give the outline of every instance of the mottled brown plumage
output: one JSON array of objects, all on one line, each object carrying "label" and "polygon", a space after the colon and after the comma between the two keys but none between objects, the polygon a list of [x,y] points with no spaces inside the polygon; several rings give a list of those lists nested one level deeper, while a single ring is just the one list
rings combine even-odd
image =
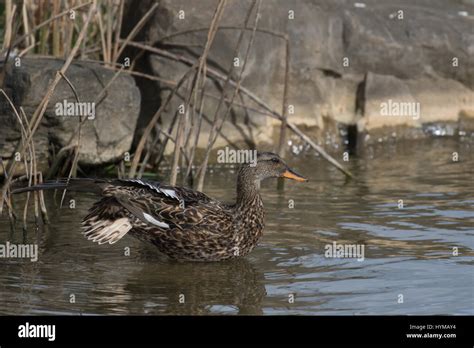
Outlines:
[{"label": "mottled brown plumage", "polygon": [[67,188],[69,190],[93,192],[101,195],[102,199],[95,203],[83,221],[84,235],[89,239],[100,244],[116,242],[128,233],[138,239],[155,245],[159,251],[174,259],[196,261],[218,261],[246,255],[255,247],[264,230],[264,208],[259,192],[260,181],[272,177],[284,177],[300,181],[307,181],[291,170],[275,153],[259,153],[256,165],[244,164],[240,169],[237,180],[237,198],[235,204],[229,205],[213,199],[202,193],[187,188],[163,185],[157,182],[134,179],[79,179],[63,180],[15,190],[14,193],[34,190]]}]

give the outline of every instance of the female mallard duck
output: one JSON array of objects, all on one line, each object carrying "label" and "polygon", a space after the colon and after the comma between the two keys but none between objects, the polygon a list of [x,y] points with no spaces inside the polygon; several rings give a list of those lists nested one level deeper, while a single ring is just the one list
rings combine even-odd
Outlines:
[{"label": "female mallard duck", "polygon": [[213,199],[202,193],[186,188],[163,185],[157,182],[134,179],[74,179],[49,182],[40,185],[18,189],[14,193],[36,190],[51,189],[65,189],[96,193],[104,197],[94,204],[83,221],[84,234],[88,239],[101,244],[108,243],[112,245],[128,233],[140,240],[152,243],[163,253],[174,259],[197,261],[218,261],[246,255],[255,247],[264,230],[264,214],[263,203],[259,193],[260,181],[269,178],[282,177],[300,181],[307,181],[304,177],[292,171],[278,155],[267,152],[258,154],[256,165],[244,164],[239,171],[237,181],[237,198],[235,204],[229,205]]}]

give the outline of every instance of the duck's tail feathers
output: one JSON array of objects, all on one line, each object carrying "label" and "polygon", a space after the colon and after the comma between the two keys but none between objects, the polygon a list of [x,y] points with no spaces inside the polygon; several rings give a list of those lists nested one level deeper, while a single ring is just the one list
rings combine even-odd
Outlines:
[{"label": "duck's tail feathers", "polygon": [[55,181],[47,181],[41,184],[35,185],[33,186],[23,187],[12,190],[13,194],[32,191],[47,190],[57,190],[66,189],[71,191],[88,192],[99,194],[101,193],[107,181],[99,179],[83,178],[73,178],[65,179],[59,179]]}]

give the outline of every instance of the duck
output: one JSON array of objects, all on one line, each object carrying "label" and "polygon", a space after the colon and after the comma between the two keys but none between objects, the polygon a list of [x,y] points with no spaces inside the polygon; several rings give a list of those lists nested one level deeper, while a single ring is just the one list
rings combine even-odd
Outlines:
[{"label": "duck", "polygon": [[261,181],[273,178],[285,178],[304,183],[307,179],[294,171],[277,154],[269,152],[258,152],[256,163],[245,163],[240,166],[237,177],[235,203],[229,204],[212,198],[201,192],[185,187],[167,185],[156,181],[132,178],[128,179],[78,178],[60,179],[13,190],[14,193],[42,190],[65,189],[73,191],[94,193],[101,197],[89,210],[82,222],[83,234],[88,240],[101,244],[114,244],[127,235],[155,246],[158,251],[172,259],[182,261],[221,261],[246,256],[255,248],[264,231],[264,205],[259,191]]}]

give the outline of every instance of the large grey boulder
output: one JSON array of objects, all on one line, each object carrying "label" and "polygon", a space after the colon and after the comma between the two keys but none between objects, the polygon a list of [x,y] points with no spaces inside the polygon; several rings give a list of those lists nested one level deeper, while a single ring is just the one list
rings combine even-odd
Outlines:
[{"label": "large grey boulder", "polygon": [[[369,0],[360,2],[366,4],[365,8],[344,9],[344,32],[343,39],[347,56],[351,58],[351,68],[355,71],[364,73],[369,71],[380,74],[391,75],[403,79],[411,79],[423,76],[436,74],[442,77],[459,81],[469,87],[474,89],[474,65],[471,57],[474,52],[474,36],[472,18],[474,7],[462,1],[422,0],[412,1],[408,0],[384,1]],[[453,58],[457,58],[457,66],[453,66]]]},{"label": "large grey boulder", "polygon": [[[366,79],[364,116],[359,123],[360,130],[371,129],[386,126],[393,126],[406,125],[412,127],[420,127],[425,123],[448,122],[457,122],[462,113],[466,113],[474,108],[474,98],[473,91],[458,81],[436,77],[421,77],[417,79],[399,79],[393,76],[369,73]],[[404,115],[400,108],[404,108],[409,113]]]},{"label": "large grey boulder", "polygon": [[[82,126],[79,164],[96,165],[118,160],[130,149],[140,107],[140,94],[133,78],[123,73],[116,78],[104,94],[99,95],[116,73],[97,64],[74,61],[65,74],[76,89],[80,102],[94,107],[95,115],[90,115]],[[6,70],[6,88],[17,107],[22,106],[26,114],[30,118],[41,101],[56,73],[63,65],[65,61],[54,59],[22,58],[19,66],[10,64]],[[50,142],[59,148],[67,146],[79,122],[78,114],[65,116],[59,112],[64,102],[68,103],[77,102],[71,87],[62,79],[53,94],[35,138],[37,152],[41,159],[47,157]],[[20,129],[8,106],[2,101],[0,136],[0,157],[9,158],[20,138]],[[71,142],[76,145],[76,138]]]},{"label": "large grey boulder", "polygon": [[[419,127],[420,123],[436,121],[445,122],[458,121],[461,113],[471,115],[474,84],[474,33],[472,29],[473,3],[468,0],[401,0],[391,1],[369,0],[354,1],[336,0],[302,0],[296,1],[277,0],[262,2],[259,28],[287,34],[290,41],[290,82],[288,103],[294,105],[295,112],[289,119],[298,124],[324,129],[330,124],[359,125],[359,130],[364,132],[393,125],[393,119],[373,117],[373,106],[377,98],[371,92],[378,90],[402,94],[423,104],[425,112],[419,122],[398,122],[410,127]],[[207,31],[188,32],[196,28],[208,28],[218,1],[214,0],[189,1],[183,0],[164,0],[138,40],[154,42],[168,35],[180,32],[187,32],[165,42],[179,44],[167,48],[179,55],[198,57],[206,40]],[[276,110],[281,111],[284,76],[284,45],[281,39],[258,32],[244,75],[243,86],[253,91]],[[257,143],[271,141],[278,133],[278,122],[256,113],[236,108],[236,113],[224,130],[225,136],[231,140],[246,139]],[[238,30],[219,30],[208,58],[212,67],[224,72],[234,60],[233,53],[238,37]],[[150,71],[165,79],[178,80],[187,69],[184,65],[156,55],[149,55]],[[224,26],[241,26],[252,1],[229,0],[219,25]],[[133,17],[138,18],[146,12],[154,1],[130,1],[129,6],[134,8]],[[165,123],[170,120],[180,102],[176,100],[162,117]],[[213,115],[216,101],[209,99],[204,110],[205,114]],[[239,54],[241,60],[251,33],[247,33]],[[209,83],[209,94],[219,94],[219,90]],[[168,95],[170,89],[162,88],[162,98]],[[179,11],[184,11],[184,18],[179,16]],[[236,67],[234,77],[240,71]],[[290,11],[295,16],[289,19]],[[244,103],[252,104],[244,98]]]}]

